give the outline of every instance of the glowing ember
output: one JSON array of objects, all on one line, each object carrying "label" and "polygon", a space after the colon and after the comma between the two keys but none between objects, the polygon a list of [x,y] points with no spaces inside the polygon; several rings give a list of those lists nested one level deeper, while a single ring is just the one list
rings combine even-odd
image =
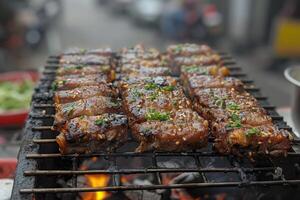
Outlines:
[{"label": "glowing ember", "polygon": [[[88,185],[92,187],[104,187],[108,185],[110,178],[108,175],[100,174],[96,175],[92,174],[94,175],[85,175],[86,178],[88,182]],[[110,193],[103,191],[99,192],[94,192],[86,193],[83,198],[85,200],[104,200],[111,195],[110,194]]]}]

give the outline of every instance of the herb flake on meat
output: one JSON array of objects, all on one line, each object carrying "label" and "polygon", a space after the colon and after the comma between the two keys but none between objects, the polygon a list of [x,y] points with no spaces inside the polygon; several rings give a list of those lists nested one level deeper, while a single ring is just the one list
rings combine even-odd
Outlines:
[{"label": "herb flake on meat", "polygon": [[149,120],[164,121],[166,121],[170,119],[169,113],[165,112],[160,112],[153,109],[149,110],[146,114],[146,119]]},{"label": "herb flake on meat", "polygon": [[251,128],[246,131],[246,135],[247,137],[251,137],[256,135],[260,135],[260,130],[257,128]]},{"label": "herb flake on meat", "polygon": [[102,126],[106,125],[108,121],[108,119],[106,118],[103,118],[95,120],[95,125]]},{"label": "herb flake on meat", "polygon": [[232,113],[230,117],[230,120],[228,126],[227,124],[228,128],[241,128],[242,126],[241,119],[239,115],[235,113]]},{"label": "herb flake on meat", "polygon": [[233,102],[231,102],[227,104],[226,107],[227,109],[232,110],[240,110],[240,106],[237,104]]},{"label": "herb flake on meat", "polygon": [[148,83],[145,85],[145,89],[148,90],[153,90],[158,88],[158,85],[154,83]]}]

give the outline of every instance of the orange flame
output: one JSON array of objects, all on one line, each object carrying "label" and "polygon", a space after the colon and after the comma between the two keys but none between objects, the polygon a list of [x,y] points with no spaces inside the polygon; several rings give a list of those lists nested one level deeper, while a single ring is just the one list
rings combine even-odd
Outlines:
[{"label": "orange flame", "polygon": [[[108,185],[110,178],[108,175],[103,174],[99,174],[95,175],[93,174],[91,175],[85,175],[86,178],[88,182],[88,185],[92,187],[104,187]],[[99,191],[101,192],[94,192],[86,193],[83,198],[85,200],[104,200],[111,195],[110,194],[110,193],[103,191]]]}]

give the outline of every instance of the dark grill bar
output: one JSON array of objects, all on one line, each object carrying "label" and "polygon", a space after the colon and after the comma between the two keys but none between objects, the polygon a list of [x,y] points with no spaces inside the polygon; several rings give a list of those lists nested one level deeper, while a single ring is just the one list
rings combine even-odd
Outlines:
[{"label": "dark grill bar", "polygon": [[219,187],[239,187],[262,186],[273,186],[277,185],[288,186],[296,185],[300,184],[300,180],[283,180],[281,181],[255,181],[246,183],[242,182],[235,182],[213,183],[204,183],[182,184],[160,185],[156,185],[150,186],[146,185],[140,186],[142,185],[128,186],[120,186],[92,188],[48,188],[26,189],[21,189],[20,192],[23,193],[57,193],[80,192],[86,192],[109,191],[114,191],[137,190],[147,190],[164,189],[187,188],[196,188]]},{"label": "dark grill bar", "polygon": [[[111,171],[101,170],[74,170],[76,171],[69,170],[48,170],[24,171],[24,174],[28,176],[49,175],[70,175],[77,174],[75,175],[88,174],[132,174],[147,173],[162,172],[160,173],[173,172],[239,172],[241,168],[213,168],[191,169],[187,168],[181,169],[172,169],[158,168],[154,169],[151,168],[147,169],[129,169],[125,170],[123,169]],[[266,167],[262,168],[244,168],[243,171],[246,172],[267,171],[274,171],[275,169],[271,167]]]},{"label": "dark grill bar", "polygon": [[[289,165],[272,158],[263,158],[264,164],[256,166],[256,163],[246,162],[240,164],[240,159],[231,156],[221,155],[212,150],[211,145],[213,138],[211,138],[208,147],[203,150],[184,152],[153,152],[139,153],[131,151],[118,151],[110,153],[103,152],[86,154],[69,154],[63,155],[58,152],[55,137],[57,133],[52,130],[53,111],[41,113],[41,111],[54,108],[52,101],[52,94],[48,91],[52,81],[55,77],[55,70],[58,66],[58,56],[50,56],[44,72],[45,78],[41,81],[41,85],[37,90],[32,103],[32,111],[26,127],[26,135],[23,146],[20,153],[19,160],[22,163],[17,170],[16,183],[14,187],[13,194],[13,199],[32,199],[32,195],[36,195],[34,199],[42,199],[48,195],[59,193],[74,193],[74,197],[78,192],[87,192],[108,191],[115,192],[135,190],[150,190],[184,188],[186,189],[223,188],[239,188],[261,187],[268,190],[268,186],[278,186],[292,190],[299,191],[300,182],[299,169],[297,163],[300,157],[299,148],[299,139],[295,138],[293,141],[293,151],[287,153],[287,157],[282,159],[287,161]],[[277,126],[282,129],[291,130],[291,129],[276,112],[276,108],[268,103],[267,98],[261,95],[259,89],[253,85],[253,81],[248,79],[246,74],[242,73],[240,67],[237,67],[235,62],[227,53],[222,53],[222,57],[226,66],[232,71],[231,76],[240,78],[244,84],[248,86],[246,90],[255,97],[268,112]],[[78,183],[78,176],[90,174],[103,174],[110,175],[112,179],[111,183],[104,187],[81,187]],[[197,173],[201,176],[202,182],[192,183],[175,183],[163,184],[163,176],[165,173]],[[124,185],[121,180],[125,175],[135,175],[138,174],[151,174],[155,176],[155,182],[151,185]],[[188,158],[193,160],[195,167],[161,167],[159,158],[178,157],[181,159]],[[102,158],[111,166],[106,169],[91,169],[83,170],[78,167],[82,159],[95,157]],[[131,167],[122,168],[118,163],[118,159],[131,159],[134,158],[139,158],[143,160],[151,160],[151,166],[141,168]],[[226,178],[229,172],[238,176],[238,180],[227,181],[219,180],[211,180],[210,175],[214,173],[223,173]],[[218,160],[225,159],[226,163],[230,163],[231,167],[209,167],[202,161],[206,159]],[[70,187],[59,187],[55,184],[45,184],[50,180],[56,180],[56,177],[70,177]],[[68,163],[67,169],[64,169],[63,163]],[[130,139],[129,144],[135,144],[134,140]],[[262,177],[253,179],[253,176]],[[44,97],[39,99],[39,95]]]},{"label": "dark grill bar", "polygon": [[[29,159],[33,159],[54,158],[59,157],[64,158],[71,158],[76,157],[80,158],[85,157],[83,158],[90,157],[107,157],[105,156],[114,157],[149,157],[153,156],[153,153],[147,153],[127,152],[124,152],[120,153],[102,153],[82,154],[70,154],[62,155],[58,153],[56,155],[55,153],[51,154],[27,154],[26,158]],[[171,156],[191,156],[212,157],[226,157],[225,155],[221,155],[214,152],[207,152],[203,151],[201,152],[183,152],[185,153],[177,152],[158,152],[157,151],[156,156],[166,156],[164,157]],[[288,152],[288,155],[295,156],[300,156],[300,154],[298,153],[292,152]]]}]

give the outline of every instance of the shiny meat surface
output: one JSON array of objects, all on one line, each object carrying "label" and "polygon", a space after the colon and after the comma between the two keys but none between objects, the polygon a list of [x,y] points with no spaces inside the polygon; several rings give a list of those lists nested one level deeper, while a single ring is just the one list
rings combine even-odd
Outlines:
[{"label": "shiny meat surface", "polygon": [[216,54],[213,54],[209,55],[195,55],[188,57],[177,57],[173,58],[173,63],[176,65],[207,65],[218,64],[222,63],[222,59],[221,59],[220,55]]},{"label": "shiny meat surface", "polygon": [[128,117],[129,125],[136,140],[140,143],[136,151],[141,152],[153,150],[166,151],[181,151],[200,148],[207,144],[208,136],[208,122],[199,116],[196,112],[192,110],[192,104],[186,97],[181,86],[179,86],[176,79],[171,77],[165,76],[167,77],[140,77],[128,78],[119,84],[119,88],[121,92],[123,101],[123,108]]},{"label": "shiny meat surface", "polygon": [[155,120],[148,120],[145,122],[138,124],[132,125],[132,133],[135,138],[140,142],[140,144],[136,151],[141,152],[153,150],[164,151],[181,151],[195,149],[200,148],[206,145],[208,140],[208,122],[202,118],[195,112],[190,109],[181,109],[171,114],[170,114],[169,118],[163,121]]},{"label": "shiny meat surface", "polygon": [[64,65],[57,69],[56,74],[58,76],[75,75],[73,74],[86,75],[92,74],[103,73],[107,74],[112,73],[109,71],[112,71],[111,67],[108,65],[89,65],[85,66],[81,65],[76,65],[73,64],[69,65]]},{"label": "shiny meat surface", "polygon": [[124,63],[122,60],[125,61],[125,60],[130,61],[130,59],[134,59],[151,60],[160,58],[160,53],[157,49],[151,48],[146,49],[143,47],[138,45],[133,48],[123,48],[125,49],[121,50],[120,57],[121,55],[121,63]]},{"label": "shiny meat surface", "polygon": [[102,75],[96,74],[98,75],[76,76],[77,75],[70,77],[72,76],[57,77],[57,80],[54,81],[52,85],[52,89],[56,91],[63,90],[67,90],[74,89],[78,87],[87,86],[96,86],[100,84],[103,84],[111,81],[110,80],[106,75]]},{"label": "shiny meat surface", "polygon": [[123,77],[119,83],[120,90],[123,91],[128,89],[129,88],[136,87],[137,85],[154,84],[164,86],[177,86],[177,79],[173,77],[167,76],[158,76],[156,77]]},{"label": "shiny meat surface", "polygon": [[224,88],[225,87],[221,88],[207,88],[195,90],[194,96],[201,105],[208,108],[225,108],[227,104],[228,105],[233,105],[230,107],[234,108],[235,106],[239,108],[240,109],[245,109],[253,107],[259,107],[259,103],[258,102],[253,96],[246,92],[240,92],[234,89]]},{"label": "shiny meat surface", "polygon": [[127,141],[127,134],[128,130],[127,125],[127,120],[126,116],[117,114],[102,114],[104,115],[86,116],[82,116],[72,119],[65,123],[63,127],[60,130],[60,134],[56,138],[56,140],[59,145],[60,152],[63,154],[76,153],[88,153],[106,150],[107,151],[111,151],[118,147],[122,144]]},{"label": "shiny meat surface", "polygon": [[271,124],[271,118],[267,115],[265,110],[259,106],[259,104],[256,99],[251,96],[250,94],[245,92],[241,93],[237,92],[236,90],[224,88],[214,88],[208,89],[198,90],[195,95],[194,107],[200,115],[211,121],[211,125],[213,134],[217,135],[221,132],[226,132],[226,128],[234,126],[241,127],[239,126],[247,125],[258,126],[256,125]]},{"label": "shiny meat surface", "polygon": [[71,64],[88,65],[109,65],[111,61],[111,58],[106,56],[101,56],[95,55],[89,54],[91,55],[62,55],[59,61],[60,64]]},{"label": "shiny meat surface", "polygon": [[71,48],[70,48],[63,52],[62,55],[76,55],[89,54],[93,54],[106,56],[110,56],[112,53],[112,49],[110,48],[106,48],[90,49],[86,49],[75,47]]},{"label": "shiny meat surface", "polygon": [[[217,76],[217,77],[205,75],[191,75],[193,76],[189,76],[185,79],[182,79],[186,82],[184,84],[188,89],[189,94],[193,97],[197,91],[197,90],[201,89],[216,88],[225,88],[229,89],[233,88],[238,91],[244,91],[244,84],[239,79],[231,77],[223,77]],[[212,95],[216,96],[223,96],[227,95],[227,91],[215,89],[217,90],[213,90],[209,91],[212,93],[216,92],[217,93]],[[234,92],[234,91],[228,91],[234,95],[234,94],[239,95],[235,93]],[[248,94],[244,93],[244,95],[249,96]],[[224,93],[226,94],[222,94],[222,92]]]},{"label": "shiny meat surface", "polygon": [[208,55],[212,53],[213,53],[213,51],[209,46],[205,45],[199,45],[195,44],[185,43],[186,44],[181,44],[171,45],[167,48],[167,52],[171,55],[174,56],[183,56],[200,55]]},{"label": "shiny meat surface", "polygon": [[147,85],[143,88],[133,87],[122,93],[123,99],[123,106],[125,111],[129,117],[129,122],[132,124],[137,122],[141,122],[146,120],[147,113],[152,110],[154,110],[172,113],[179,109],[186,108],[191,108],[191,102],[185,97],[183,92],[181,88],[176,88],[176,87],[172,90],[164,90],[164,86],[160,88],[148,90]]},{"label": "shiny meat surface", "polygon": [[255,154],[269,154],[274,156],[285,155],[289,151],[291,147],[290,136],[289,132],[282,130],[278,130],[275,125],[269,124],[259,126],[251,127],[244,127],[230,130],[225,134],[220,134],[215,141],[214,147],[221,153],[226,154],[240,154],[240,148],[246,149],[250,155],[254,153]]},{"label": "shiny meat surface", "polygon": [[136,77],[134,76],[140,77],[144,76],[149,77],[162,76],[169,76],[170,74],[171,73],[169,68],[167,67],[145,67],[141,66],[141,67],[134,68],[134,67],[123,69],[125,68],[122,68],[121,73],[122,73],[121,77],[127,76],[128,77]]},{"label": "shiny meat surface", "polygon": [[198,113],[210,122],[210,128],[215,140],[214,145],[217,151],[221,153],[228,154],[242,155],[241,152],[249,152],[249,155],[253,155],[257,153],[277,155],[285,155],[291,147],[291,143],[289,139],[289,133],[282,130],[278,130],[276,126],[272,123],[271,117],[267,115],[266,111],[262,108],[254,97],[248,93],[243,91],[239,91],[233,88],[230,89],[225,87],[211,88],[206,88],[204,83],[204,87],[194,90],[194,108]]},{"label": "shiny meat surface", "polygon": [[56,104],[60,104],[72,102],[82,99],[83,99],[95,96],[99,96],[116,97],[118,96],[116,89],[112,87],[113,86],[106,83],[100,83],[100,84],[92,86],[86,86],[80,87],[70,90],[66,90],[56,91],[54,95],[54,101]]},{"label": "shiny meat surface", "polygon": [[168,65],[166,61],[159,59],[148,60],[136,58],[132,59],[133,58],[126,59],[128,58],[123,58],[120,60],[121,66],[122,70],[123,69],[135,67],[135,68],[140,66],[147,67],[167,67]]},{"label": "shiny meat surface", "polygon": [[138,122],[145,121],[145,117],[148,111],[153,109],[158,111],[173,112],[178,109],[187,108],[191,108],[191,103],[185,96],[181,87],[178,86],[176,80],[171,77],[158,77],[154,78],[137,78],[129,79],[128,82],[122,84],[120,88],[123,99],[123,106],[126,113],[128,114],[130,123],[132,124]]},{"label": "shiny meat surface", "polygon": [[116,100],[110,97],[96,96],[95,97],[87,98],[88,99],[83,99],[69,103],[61,104],[55,104],[56,109],[55,120],[54,125],[59,126],[71,119],[77,117],[84,115],[90,116],[103,114],[106,113],[115,113],[119,111],[120,111],[120,103]]},{"label": "shiny meat surface", "polygon": [[215,64],[211,65],[187,65],[180,66],[181,76],[185,77],[186,79],[188,76],[199,75],[207,75],[218,76],[222,76],[224,77],[229,76],[230,72],[228,68],[224,66],[220,66]]}]

